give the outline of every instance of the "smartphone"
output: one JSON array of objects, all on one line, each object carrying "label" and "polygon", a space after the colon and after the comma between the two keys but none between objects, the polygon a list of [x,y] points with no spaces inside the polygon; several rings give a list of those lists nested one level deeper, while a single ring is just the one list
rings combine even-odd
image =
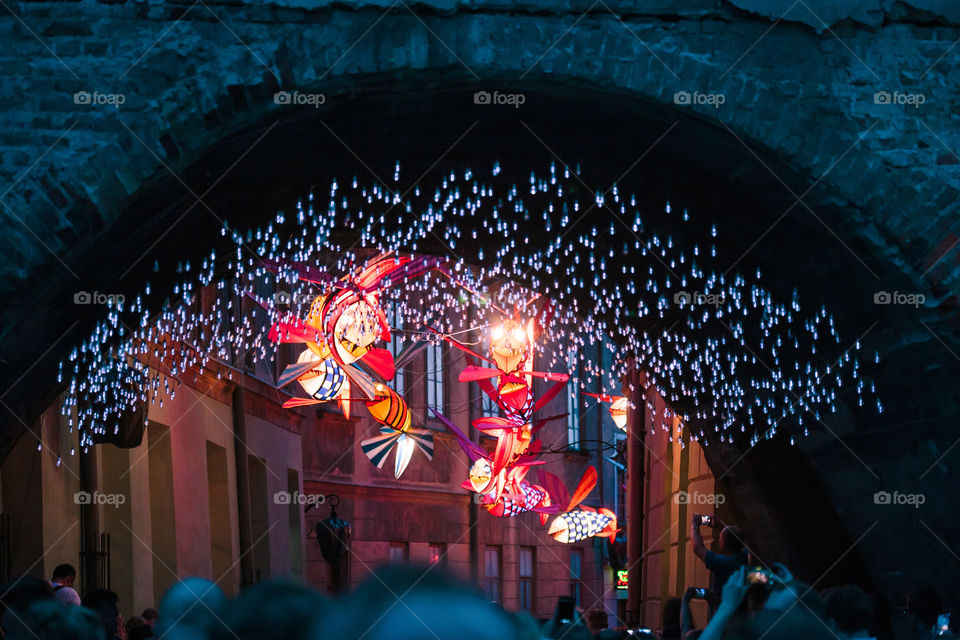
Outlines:
[{"label": "smartphone", "polygon": [[773,586],[774,574],[770,571],[766,570],[761,567],[754,567],[747,572],[745,580],[746,584],[753,585]]},{"label": "smartphone", "polygon": [[701,525],[712,528],[714,525],[714,517],[711,515],[703,515],[700,517],[701,521]]},{"label": "smartphone", "polygon": [[573,621],[575,610],[575,601],[573,597],[569,596],[559,596],[556,612],[556,619],[559,624],[568,624]]},{"label": "smartphone", "polygon": [[949,626],[950,613],[939,613],[936,625],[936,635],[947,635],[950,630]]},{"label": "smartphone", "polygon": [[695,597],[701,599],[705,599],[707,596],[707,589],[705,588],[698,588],[694,589]]}]

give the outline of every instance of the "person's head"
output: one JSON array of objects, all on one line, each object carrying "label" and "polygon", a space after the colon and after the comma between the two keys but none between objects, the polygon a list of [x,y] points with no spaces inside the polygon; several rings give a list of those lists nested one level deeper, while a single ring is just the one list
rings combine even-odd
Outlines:
[{"label": "person's head", "polygon": [[727,555],[735,555],[744,549],[746,545],[743,540],[743,535],[741,529],[735,526],[727,526],[721,532],[719,539],[720,552]]},{"label": "person's head", "polygon": [[770,592],[762,608],[767,611],[778,611],[783,612],[795,608],[800,609],[822,620],[826,618],[823,599],[810,586],[794,580],[784,583],[776,583]]},{"label": "person's head", "polygon": [[922,586],[911,591],[907,594],[906,607],[906,611],[909,616],[925,628],[932,628],[936,623],[938,615],[942,612],[942,601],[940,595],[932,588],[928,586]]},{"label": "person's head", "polygon": [[742,625],[735,628],[728,628],[723,637],[740,640],[836,640],[836,636],[824,621],[811,613],[801,606],[797,606],[787,611],[761,610],[750,619],[743,621]]},{"label": "person's head", "polygon": [[0,604],[2,604],[2,615],[0,615],[0,625],[9,637],[11,629],[24,626],[18,618],[22,618],[25,612],[35,603],[47,600],[56,600],[53,594],[53,589],[48,581],[37,578],[25,577],[0,587]]},{"label": "person's head", "polygon": [[208,579],[192,577],[175,584],[166,592],[159,606],[159,613],[155,627],[156,635],[163,637],[176,628],[182,630],[186,633],[192,630],[198,634],[208,634],[222,625],[221,620],[228,601],[222,590],[214,583]]},{"label": "person's head", "polygon": [[325,598],[315,591],[294,583],[282,581],[268,581],[256,585],[245,591],[228,605],[223,618],[225,625],[216,625],[211,637],[226,640],[255,640],[268,637],[283,638],[287,640],[307,640],[316,630],[316,623],[331,613]]},{"label": "person's head", "polygon": [[145,620],[142,616],[133,616],[127,620],[124,624],[125,628],[128,632],[136,627],[143,626],[147,624]]},{"label": "person's head", "polygon": [[608,627],[609,621],[607,612],[601,608],[595,608],[588,611],[585,616],[589,630],[594,634]]},{"label": "person's head", "polygon": [[661,624],[664,629],[671,628],[679,628],[681,615],[681,601],[679,598],[671,597],[664,602],[662,609],[662,617]]},{"label": "person's head", "polygon": [[123,623],[118,604],[118,597],[116,593],[106,589],[94,589],[85,595],[81,601],[81,605],[96,614],[100,620],[104,633],[104,638],[111,640],[117,636]]},{"label": "person's head", "polygon": [[143,624],[132,629],[127,632],[126,640],[148,640],[155,637],[153,628],[148,624]]},{"label": "person's head", "polygon": [[[513,616],[494,604],[472,585],[455,578],[439,568],[427,568],[408,565],[388,565],[377,570],[377,574],[357,588],[341,607],[342,613],[331,620],[318,620],[324,627],[322,636],[344,640],[417,640],[426,637],[436,640],[459,640],[472,637],[517,640],[524,637]],[[572,640],[573,634],[565,640]]]},{"label": "person's head", "polygon": [[874,625],[873,603],[869,595],[857,585],[845,585],[824,590],[823,596],[826,616],[831,620],[840,639],[844,640],[848,638],[868,637]]},{"label": "person's head", "polygon": [[157,609],[149,607],[144,609],[141,616],[148,625],[152,627],[154,626],[158,617]]},{"label": "person's head", "polygon": [[69,564],[59,564],[54,570],[52,576],[52,582],[61,585],[73,588],[77,573],[75,568]]},{"label": "person's head", "polygon": [[17,627],[7,630],[6,640],[103,640],[103,631],[101,621],[95,613],[82,607],[67,607],[53,598],[36,601],[27,611],[22,613]]}]

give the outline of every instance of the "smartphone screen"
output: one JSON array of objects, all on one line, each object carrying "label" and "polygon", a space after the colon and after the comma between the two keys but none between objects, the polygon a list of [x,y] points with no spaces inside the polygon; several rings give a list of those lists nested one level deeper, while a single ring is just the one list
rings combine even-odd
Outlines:
[{"label": "smartphone screen", "polygon": [[949,625],[950,613],[943,613],[938,615],[938,618],[936,627],[936,631],[938,635],[942,635],[949,631]]},{"label": "smartphone screen", "polygon": [[763,584],[765,585],[770,583],[770,577],[768,573],[762,569],[757,568],[747,573],[746,578],[746,584]]},{"label": "smartphone screen", "polygon": [[568,623],[574,619],[575,602],[573,598],[568,596],[561,596],[558,600],[556,615],[557,615],[557,620],[562,623]]},{"label": "smartphone screen", "polygon": [[697,597],[700,598],[706,598],[706,595],[707,589],[703,588],[697,588],[695,592]]}]

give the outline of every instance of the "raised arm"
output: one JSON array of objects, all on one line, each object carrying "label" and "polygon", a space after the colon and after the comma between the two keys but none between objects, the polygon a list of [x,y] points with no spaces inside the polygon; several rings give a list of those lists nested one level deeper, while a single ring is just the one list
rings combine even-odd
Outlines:
[{"label": "raised arm", "polygon": [[689,587],[684,594],[681,600],[681,614],[680,618],[681,622],[681,638],[686,637],[687,633],[695,628],[692,615],[689,604],[691,599],[695,597],[696,587]]},{"label": "raised arm", "polygon": [[691,534],[691,541],[695,555],[703,561],[705,561],[707,550],[706,546],[704,544],[700,530],[700,517],[698,514],[694,514],[691,521],[691,525],[692,529]]}]

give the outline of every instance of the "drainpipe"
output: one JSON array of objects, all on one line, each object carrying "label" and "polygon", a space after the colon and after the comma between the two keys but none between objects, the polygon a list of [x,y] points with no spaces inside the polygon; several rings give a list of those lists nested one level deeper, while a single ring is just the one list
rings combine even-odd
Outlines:
[{"label": "drainpipe", "polygon": [[627,425],[628,429],[626,510],[627,516],[628,576],[627,626],[635,628],[641,625],[643,576],[642,571],[643,545],[643,520],[644,454],[645,448],[644,441],[646,429],[646,398],[642,385],[643,377],[634,364],[629,371],[624,391],[628,399]]},{"label": "drainpipe", "polygon": [[251,553],[252,537],[248,459],[246,443],[246,432],[244,403],[245,395],[241,377],[240,382],[234,387],[232,402],[232,412],[234,439],[234,451],[235,457],[239,547],[241,576],[240,583],[241,588],[253,583],[253,558]]},{"label": "drainpipe", "polygon": [[[92,501],[80,505],[80,521],[81,535],[79,592],[83,595],[93,589],[105,586],[101,581],[97,555],[99,536],[103,525],[99,509]],[[92,494],[100,489],[99,472],[99,445],[91,445],[86,452],[80,449],[79,458],[79,491]]]},{"label": "drainpipe", "polygon": [[[479,534],[478,530],[479,512],[479,505],[475,495],[471,493],[468,505],[468,521],[469,527],[468,538],[470,569],[471,582],[475,585],[479,585]],[[476,441],[475,429],[472,424],[471,416],[468,413],[468,436],[472,441]],[[479,397],[475,399],[479,402]]]}]

